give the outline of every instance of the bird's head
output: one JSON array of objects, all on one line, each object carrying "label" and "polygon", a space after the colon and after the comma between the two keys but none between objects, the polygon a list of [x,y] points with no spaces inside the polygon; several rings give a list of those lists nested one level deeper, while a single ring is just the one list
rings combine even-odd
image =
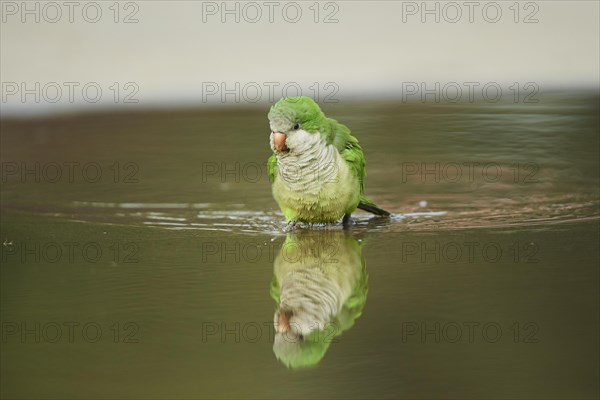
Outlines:
[{"label": "bird's head", "polygon": [[302,96],[297,97],[284,97],[272,106],[268,114],[271,132],[270,137],[270,143],[272,150],[276,153],[280,153],[292,151],[303,143],[306,134],[317,134],[324,125],[326,118],[320,108],[312,99]]}]

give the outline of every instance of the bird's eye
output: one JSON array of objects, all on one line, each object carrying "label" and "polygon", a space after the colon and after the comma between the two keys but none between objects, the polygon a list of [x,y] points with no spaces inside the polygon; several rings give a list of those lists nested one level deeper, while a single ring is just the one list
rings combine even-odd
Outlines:
[{"label": "bird's eye", "polygon": [[298,123],[296,123],[293,128],[295,130],[296,130],[300,128],[300,124]]}]

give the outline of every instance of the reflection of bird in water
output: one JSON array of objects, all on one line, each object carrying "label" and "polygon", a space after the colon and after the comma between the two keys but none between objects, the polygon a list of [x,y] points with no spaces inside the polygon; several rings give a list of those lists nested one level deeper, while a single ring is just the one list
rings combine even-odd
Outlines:
[{"label": "reflection of bird in water", "polygon": [[345,232],[321,230],[298,232],[288,235],[274,263],[274,275],[271,285],[271,295],[279,306],[274,317],[275,330],[274,351],[278,359],[291,368],[298,368],[316,365],[322,358],[333,339],[352,326],[355,320],[360,316],[366,300],[367,292],[367,279],[366,266],[361,255],[361,246],[354,238]]}]

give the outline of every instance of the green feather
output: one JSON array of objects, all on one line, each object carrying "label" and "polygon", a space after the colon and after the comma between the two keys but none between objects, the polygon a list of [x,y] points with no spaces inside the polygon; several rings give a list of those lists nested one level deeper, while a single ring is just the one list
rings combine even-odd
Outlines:
[{"label": "green feather", "polygon": [[270,182],[273,183],[275,180],[277,173],[277,158],[275,154],[272,154],[269,158],[267,162],[267,171]]},{"label": "green feather", "polygon": [[311,98],[301,96],[299,97],[284,97],[271,107],[268,116],[269,120],[282,128],[281,131],[289,131],[295,123],[302,124],[302,129],[312,133],[322,130],[327,124],[327,119],[316,103]]}]

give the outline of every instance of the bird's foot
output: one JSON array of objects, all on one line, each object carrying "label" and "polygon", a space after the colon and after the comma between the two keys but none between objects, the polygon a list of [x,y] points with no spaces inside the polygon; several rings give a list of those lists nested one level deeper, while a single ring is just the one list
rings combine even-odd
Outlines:
[{"label": "bird's foot", "polygon": [[297,225],[297,221],[295,221],[291,220],[293,221],[289,221],[284,229],[285,232],[289,232],[295,229]]},{"label": "bird's foot", "polygon": [[342,226],[343,224],[344,229],[349,228],[354,224],[354,222],[351,216],[351,214],[345,214],[342,221]]}]

